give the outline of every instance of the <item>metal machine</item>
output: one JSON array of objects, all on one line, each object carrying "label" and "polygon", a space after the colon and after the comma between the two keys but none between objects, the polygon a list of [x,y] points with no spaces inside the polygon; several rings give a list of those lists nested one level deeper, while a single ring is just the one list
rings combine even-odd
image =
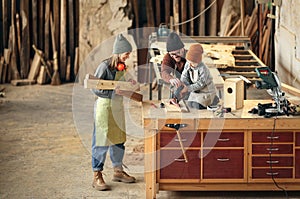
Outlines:
[{"label": "metal machine", "polygon": [[267,89],[267,91],[273,98],[275,102],[275,104],[271,103],[265,104],[258,104],[258,113],[259,115],[263,115],[266,117],[270,117],[278,115],[289,115],[289,103],[287,99],[285,98],[285,94],[281,89],[281,83],[277,75],[277,73],[273,72],[267,67],[260,67],[255,69],[255,70],[257,74],[262,80],[263,81],[256,81],[255,84],[258,89]]}]

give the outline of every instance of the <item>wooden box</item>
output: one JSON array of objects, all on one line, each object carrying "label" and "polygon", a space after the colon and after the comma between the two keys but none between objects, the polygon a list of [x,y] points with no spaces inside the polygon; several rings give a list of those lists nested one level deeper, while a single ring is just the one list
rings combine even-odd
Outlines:
[{"label": "wooden box", "polygon": [[235,110],[239,109],[243,107],[244,95],[244,83],[242,79],[238,78],[229,78],[225,80],[224,85],[224,107],[227,108],[232,108],[230,109]]}]

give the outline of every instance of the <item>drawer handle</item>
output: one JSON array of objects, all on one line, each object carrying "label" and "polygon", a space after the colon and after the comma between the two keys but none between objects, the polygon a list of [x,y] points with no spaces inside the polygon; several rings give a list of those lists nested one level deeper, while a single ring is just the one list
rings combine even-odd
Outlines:
[{"label": "drawer handle", "polygon": [[217,160],[221,162],[225,162],[231,160],[228,158],[217,158]]},{"label": "drawer handle", "polygon": [[177,158],[173,160],[176,160],[174,161],[181,162],[185,162],[185,159],[179,158]]},{"label": "drawer handle", "polygon": [[279,173],[278,172],[270,173],[272,172],[267,172],[266,175],[272,176],[279,175]]},{"label": "drawer handle", "polygon": [[221,142],[226,142],[231,140],[228,138],[222,138],[224,139],[220,138],[218,139],[217,140]]},{"label": "drawer handle", "polygon": [[279,139],[279,136],[267,136],[267,139]]},{"label": "drawer handle", "polygon": [[278,164],[280,162],[278,161],[266,161],[266,163],[271,164]]},{"label": "drawer handle", "polygon": [[279,151],[279,148],[267,148],[267,151]]},{"label": "drawer handle", "polygon": [[[179,142],[181,141],[177,138],[175,138],[174,141]],[[181,139],[182,142],[186,142],[188,140],[184,138],[185,139]]]}]

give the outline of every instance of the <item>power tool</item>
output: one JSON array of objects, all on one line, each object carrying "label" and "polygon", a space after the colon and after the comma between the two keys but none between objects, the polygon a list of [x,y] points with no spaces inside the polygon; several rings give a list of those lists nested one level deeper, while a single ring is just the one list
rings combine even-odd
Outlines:
[{"label": "power tool", "polygon": [[271,95],[275,102],[275,104],[270,103],[266,104],[259,104],[258,107],[258,113],[259,115],[263,115],[266,117],[270,117],[278,115],[289,115],[289,103],[287,99],[285,98],[285,94],[281,89],[281,84],[279,79],[277,73],[273,72],[268,68],[270,67],[260,67],[255,69],[255,70],[257,74],[262,80],[263,81],[256,81],[255,84],[258,89],[267,89],[267,92]]}]

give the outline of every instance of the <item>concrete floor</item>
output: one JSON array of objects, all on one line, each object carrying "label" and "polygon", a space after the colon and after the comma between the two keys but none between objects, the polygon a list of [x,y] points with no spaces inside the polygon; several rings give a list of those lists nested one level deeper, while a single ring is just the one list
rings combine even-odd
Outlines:
[{"label": "concrete floor", "polygon": [[[98,198],[119,199],[140,199],[145,198],[145,185],[143,175],[143,132],[141,126],[140,112],[137,105],[133,103],[126,108],[129,114],[127,128],[130,132],[126,144],[125,164],[129,169],[129,173],[137,177],[137,183],[131,184],[111,182],[112,172],[110,161],[108,156],[105,168],[105,181],[112,187],[112,191],[100,192],[93,189],[91,185],[93,176],[91,168],[90,145],[92,129],[93,97],[90,92],[81,87],[70,84],[64,84],[60,86],[39,85],[16,87],[9,85],[0,85],[5,87],[6,97],[0,99],[0,198],[32,199],[49,198],[75,198],[94,199]],[[286,198],[282,191],[270,192],[185,192],[160,191],[156,198],[161,199],[178,199],[211,198],[215,199],[236,198],[276,198]],[[265,97],[265,92],[259,92],[251,90],[248,95],[259,97]],[[289,198],[300,198],[300,192],[288,192]],[[148,87],[143,87],[142,92],[147,100]],[[157,94],[154,90],[153,97],[155,100]]]}]

